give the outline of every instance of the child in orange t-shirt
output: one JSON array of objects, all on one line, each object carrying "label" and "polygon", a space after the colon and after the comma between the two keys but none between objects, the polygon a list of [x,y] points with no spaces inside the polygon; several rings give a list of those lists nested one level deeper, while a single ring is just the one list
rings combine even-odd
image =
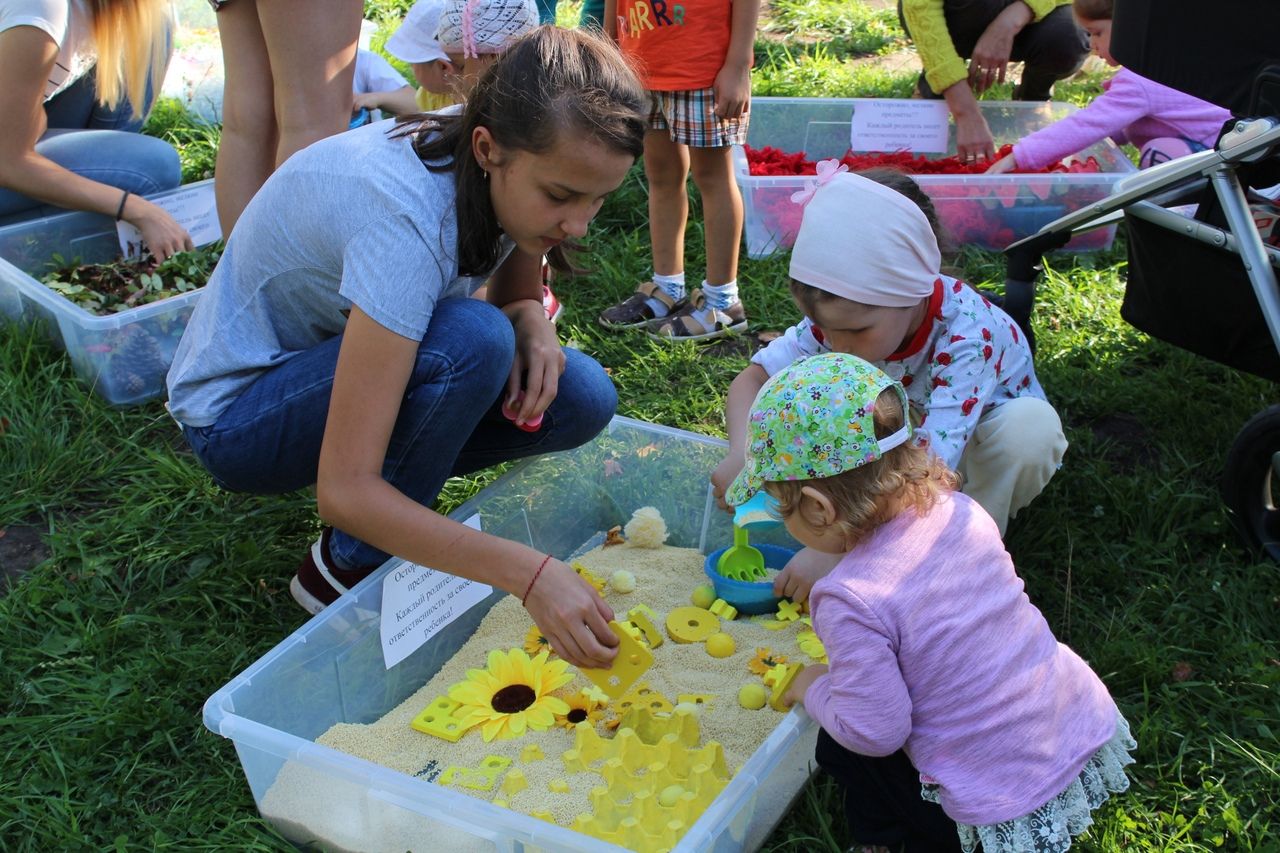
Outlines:
[{"label": "child in orange t-shirt", "polygon": [[[737,270],[744,206],[732,170],[731,145],[745,143],[748,124],[751,64],[760,0],[733,0],[681,5],[669,0],[605,0],[605,28],[633,63],[653,99],[643,158],[648,182],[653,276],[624,301],[605,310],[598,319],[610,329],[646,327],[651,336],[663,340],[701,340],[745,330],[748,321],[738,295]],[[688,212],[686,180],[691,170],[703,202],[707,274],[700,287],[685,295],[684,238]]]}]

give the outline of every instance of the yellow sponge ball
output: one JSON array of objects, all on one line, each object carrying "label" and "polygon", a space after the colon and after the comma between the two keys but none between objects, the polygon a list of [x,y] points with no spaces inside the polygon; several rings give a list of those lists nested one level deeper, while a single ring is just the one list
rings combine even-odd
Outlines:
[{"label": "yellow sponge ball", "polygon": [[709,636],[705,642],[708,654],[717,658],[725,658],[731,656],[734,652],[736,647],[735,642],[732,636],[723,632],[719,632]]},{"label": "yellow sponge ball", "polygon": [[705,609],[709,608],[713,604],[717,597],[716,593],[712,586],[703,584],[695,588],[692,594],[691,599],[693,605]]},{"label": "yellow sponge ball", "polygon": [[763,708],[767,700],[767,694],[763,685],[756,682],[750,682],[741,687],[738,694],[738,700],[743,709],[756,710]]}]

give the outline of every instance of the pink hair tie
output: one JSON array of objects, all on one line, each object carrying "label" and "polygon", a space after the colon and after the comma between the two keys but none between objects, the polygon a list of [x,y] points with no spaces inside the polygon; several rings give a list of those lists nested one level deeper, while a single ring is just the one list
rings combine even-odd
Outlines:
[{"label": "pink hair tie", "polygon": [[796,192],[791,195],[791,201],[805,207],[813,198],[819,187],[828,183],[839,173],[849,171],[849,167],[833,158],[819,161],[816,165],[816,181],[806,182],[805,189]]},{"label": "pink hair tie", "polygon": [[463,9],[462,18],[462,29],[464,52],[464,58],[469,57],[473,58],[478,57],[475,41],[473,17],[473,9],[480,0],[468,0]]}]

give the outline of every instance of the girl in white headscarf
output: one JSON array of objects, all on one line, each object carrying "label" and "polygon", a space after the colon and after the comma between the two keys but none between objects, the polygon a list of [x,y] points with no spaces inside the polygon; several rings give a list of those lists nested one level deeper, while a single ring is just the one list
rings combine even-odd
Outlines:
[{"label": "girl in white headscarf", "polygon": [[[824,161],[816,183],[793,198],[806,207],[790,264],[791,292],[806,318],[757,353],[732,384],[725,409],[731,449],[711,478],[718,497],[742,468],[747,414],[756,394],[771,375],[794,360],[826,351],[849,353],[868,360],[902,383],[920,418],[917,439],[964,479],[963,490],[993,516],[1003,536],[1008,519],[1040,493],[1058,468],[1067,445],[1058,416],[1036,379],[1030,347],[1014,321],[1000,308],[962,282],[941,272],[941,255],[931,219],[932,203],[906,175],[890,174],[894,189]],[[794,599],[804,599],[815,577],[800,570],[805,550],[779,579],[778,588]]]}]

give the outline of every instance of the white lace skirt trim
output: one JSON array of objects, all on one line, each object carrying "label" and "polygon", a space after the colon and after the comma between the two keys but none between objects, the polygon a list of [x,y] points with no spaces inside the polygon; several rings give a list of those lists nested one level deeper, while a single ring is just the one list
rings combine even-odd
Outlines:
[{"label": "white lace skirt trim", "polygon": [[[1089,760],[1079,775],[1064,791],[1028,815],[996,824],[977,826],[957,824],[960,841],[964,853],[973,853],[981,842],[983,853],[1063,853],[1071,847],[1073,837],[1085,831],[1093,823],[1091,812],[1107,800],[1111,794],[1127,791],[1130,782],[1123,768],[1134,761],[1130,753],[1137,745],[1123,716],[1118,716],[1115,734]],[[927,784],[922,789],[922,799],[939,804],[938,785]]]}]

